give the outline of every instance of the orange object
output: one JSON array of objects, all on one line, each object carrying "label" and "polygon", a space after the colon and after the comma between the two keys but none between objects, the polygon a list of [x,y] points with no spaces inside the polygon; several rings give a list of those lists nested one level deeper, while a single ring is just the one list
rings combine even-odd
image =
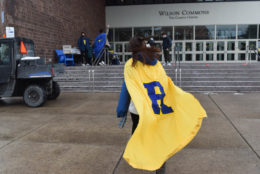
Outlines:
[{"label": "orange object", "polygon": [[21,41],[20,44],[20,53],[23,54],[27,54],[27,50],[25,46],[23,41]]},{"label": "orange object", "polygon": [[3,34],[3,38],[6,38],[6,34]]}]

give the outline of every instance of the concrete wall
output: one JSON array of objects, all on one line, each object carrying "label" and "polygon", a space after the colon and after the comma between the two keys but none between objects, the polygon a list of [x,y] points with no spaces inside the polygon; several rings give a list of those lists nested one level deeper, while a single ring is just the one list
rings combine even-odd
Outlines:
[{"label": "concrete wall", "polygon": [[83,30],[93,41],[100,29],[105,27],[105,0],[32,0],[4,0],[5,12],[5,22],[2,26],[11,26],[15,27],[15,35],[17,36],[26,37],[34,40],[36,48],[36,54],[40,56],[45,56],[49,59],[54,57],[54,49],[62,49],[62,45],[69,44],[73,46],[77,46],[77,40]]},{"label": "concrete wall", "polygon": [[188,25],[196,25],[219,24],[260,24],[260,15],[259,11],[260,7],[260,2],[254,1],[250,2],[227,2],[205,3],[191,3],[151,5],[118,6],[110,6],[106,7],[106,22],[112,27],[133,27],[156,26],[165,26]]}]

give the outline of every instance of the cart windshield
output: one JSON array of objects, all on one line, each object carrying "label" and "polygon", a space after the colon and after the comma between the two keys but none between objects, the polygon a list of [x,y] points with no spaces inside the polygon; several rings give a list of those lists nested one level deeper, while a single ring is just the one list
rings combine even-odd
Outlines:
[{"label": "cart windshield", "polygon": [[34,48],[34,44],[29,42],[25,42],[25,41],[23,42],[25,47],[27,51],[27,54],[21,54],[20,50],[21,44],[22,43],[18,42],[17,43],[16,47],[17,45],[16,58],[17,60],[22,58],[25,57],[33,57],[35,56],[34,51],[35,53]]}]

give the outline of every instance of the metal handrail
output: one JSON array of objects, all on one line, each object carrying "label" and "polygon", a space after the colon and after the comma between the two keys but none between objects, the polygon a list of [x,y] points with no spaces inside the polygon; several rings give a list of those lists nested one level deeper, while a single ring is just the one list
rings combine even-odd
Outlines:
[{"label": "metal handrail", "polygon": [[95,59],[93,63],[93,66],[97,65],[97,64],[104,54],[104,61],[107,62],[107,48],[103,48],[102,51],[101,50],[97,56],[98,58]]},{"label": "metal handrail", "polygon": [[[178,85],[178,81],[179,83],[179,87],[181,87],[182,81],[182,72],[181,65],[180,52],[179,48],[176,46],[175,45],[174,50],[175,66],[175,77],[176,85]],[[179,71],[179,82],[178,80],[178,70]]]}]

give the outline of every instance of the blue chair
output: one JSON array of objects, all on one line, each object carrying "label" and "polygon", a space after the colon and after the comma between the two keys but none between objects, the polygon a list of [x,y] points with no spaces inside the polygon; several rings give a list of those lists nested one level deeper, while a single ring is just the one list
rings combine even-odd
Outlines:
[{"label": "blue chair", "polygon": [[[74,63],[74,58],[73,54],[66,54],[66,56],[63,52],[63,50],[60,50],[56,49],[56,53],[58,57],[59,58],[58,63],[63,63],[67,66],[71,65],[74,66],[75,62]],[[69,63],[70,62],[72,63]]]}]

